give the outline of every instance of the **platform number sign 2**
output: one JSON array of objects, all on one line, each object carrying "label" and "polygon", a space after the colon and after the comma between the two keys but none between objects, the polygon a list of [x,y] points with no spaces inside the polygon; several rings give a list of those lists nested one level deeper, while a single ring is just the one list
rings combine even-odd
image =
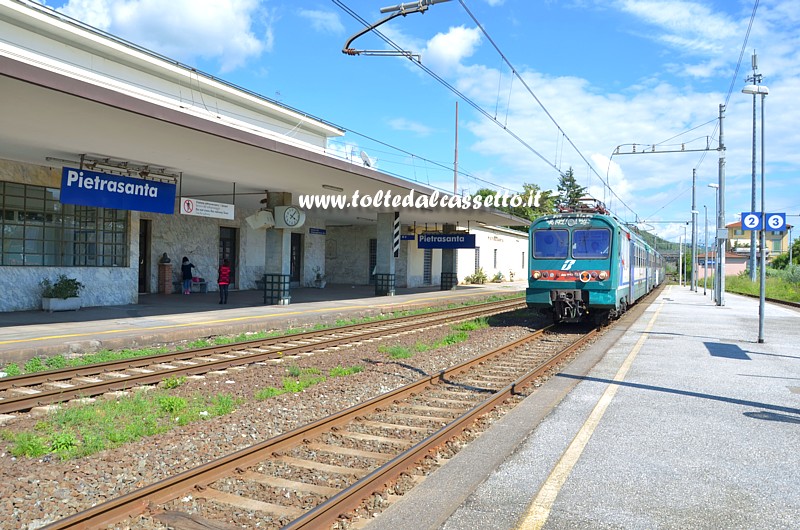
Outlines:
[{"label": "platform number sign 2", "polygon": [[741,223],[744,230],[761,230],[761,216],[760,212],[743,212],[741,218],[742,219]]}]

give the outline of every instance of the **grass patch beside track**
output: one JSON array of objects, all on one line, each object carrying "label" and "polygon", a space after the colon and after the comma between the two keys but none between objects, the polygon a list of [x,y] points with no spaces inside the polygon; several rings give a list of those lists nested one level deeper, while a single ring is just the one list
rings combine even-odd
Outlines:
[{"label": "grass patch beside track", "polygon": [[[70,406],[56,410],[37,423],[33,430],[20,432],[9,429],[0,429],[0,439],[10,442],[10,454],[16,457],[38,458],[51,454],[63,460],[83,457],[195,422],[229,414],[244,400],[222,393],[210,396],[195,395],[189,398],[175,396],[163,391],[151,392],[142,392],[118,398]],[[286,393],[300,392],[327,379],[319,369],[291,366],[287,368],[288,377],[282,379],[282,388],[269,387],[256,392],[256,399],[262,400]],[[363,372],[363,367],[357,366],[339,367],[330,370],[329,377],[342,377]],[[183,377],[164,380],[164,388],[174,388],[184,383]]]},{"label": "grass patch beside track", "polygon": [[392,360],[410,358],[415,353],[423,352],[444,347],[466,341],[469,337],[469,331],[473,331],[489,327],[488,317],[482,317],[454,325],[450,328],[455,331],[438,340],[431,344],[421,342],[417,342],[412,348],[396,345],[392,346],[382,345],[378,347],[378,352],[387,354]]},{"label": "grass patch beside track", "polygon": [[50,414],[36,425],[33,431],[16,432],[6,429],[0,431],[0,437],[10,443],[12,456],[35,458],[51,453],[63,460],[86,456],[152,435],[168,431],[176,427],[231,413],[243,401],[222,393],[210,396],[179,397],[160,392],[142,392],[114,399],[103,400],[92,403],[64,407]]},{"label": "grass patch beside track", "polygon": [[[257,391],[254,397],[258,400],[264,400],[287,393],[295,393],[303,391],[310,387],[323,382],[327,379],[318,368],[301,368],[297,366],[291,366],[286,369],[289,376],[282,378],[282,385],[280,388],[276,387],[266,387]],[[330,370],[329,377],[341,377],[355,374],[363,371],[363,367],[357,366],[345,367],[338,366]]]}]

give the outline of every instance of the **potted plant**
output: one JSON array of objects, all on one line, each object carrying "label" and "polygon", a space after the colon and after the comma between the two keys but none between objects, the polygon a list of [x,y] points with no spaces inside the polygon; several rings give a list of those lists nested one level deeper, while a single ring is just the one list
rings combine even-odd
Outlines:
[{"label": "potted plant", "polygon": [[54,282],[47,278],[40,282],[42,289],[42,306],[43,310],[50,311],[78,310],[81,306],[79,295],[84,286],[81,282],[74,278],[69,278],[63,274],[59,274]]},{"label": "potted plant", "polygon": [[314,268],[315,276],[314,287],[319,288],[324,288],[327,282],[324,278],[324,276],[321,272],[321,268],[318,266]]}]

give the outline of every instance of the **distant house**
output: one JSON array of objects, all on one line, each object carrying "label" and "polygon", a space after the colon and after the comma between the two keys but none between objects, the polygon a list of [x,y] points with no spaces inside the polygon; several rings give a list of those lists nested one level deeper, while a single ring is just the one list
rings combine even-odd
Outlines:
[{"label": "distant house", "polygon": [[479,226],[472,226],[469,231],[476,235],[476,245],[474,249],[461,249],[457,251],[457,267],[458,277],[460,281],[482,269],[490,280],[501,274],[506,281],[518,280],[526,278],[528,263],[528,233],[501,227]]},{"label": "distant house", "polygon": [[[746,270],[749,257],[749,253],[726,252],[725,257],[725,276],[734,276]],[[713,276],[716,263],[716,252],[708,252],[704,254],[699,252],[697,257],[698,261],[698,274],[697,278],[701,280],[705,278],[706,260],[708,261],[708,272],[709,278]]]},{"label": "distant house", "polygon": [[[743,230],[740,222],[727,224],[726,227],[728,232],[727,251],[744,255],[749,257],[750,249],[751,232],[748,230]],[[766,258],[768,262],[783,253],[788,252],[789,245],[788,230],[793,227],[788,224],[785,230],[777,231],[766,231],[766,245],[767,253]],[[758,251],[758,240],[756,246]]]}]

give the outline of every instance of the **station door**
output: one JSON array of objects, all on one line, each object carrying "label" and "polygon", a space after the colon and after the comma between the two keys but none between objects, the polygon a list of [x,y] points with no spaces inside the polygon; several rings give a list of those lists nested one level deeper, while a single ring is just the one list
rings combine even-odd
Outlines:
[{"label": "station door", "polygon": [[[231,288],[235,287],[237,274],[237,264],[236,259],[238,255],[238,229],[230,227],[220,227],[219,238],[219,264],[221,265],[224,259],[229,260],[231,271]],[[215,275],[217,271],[210,273]]]}]

